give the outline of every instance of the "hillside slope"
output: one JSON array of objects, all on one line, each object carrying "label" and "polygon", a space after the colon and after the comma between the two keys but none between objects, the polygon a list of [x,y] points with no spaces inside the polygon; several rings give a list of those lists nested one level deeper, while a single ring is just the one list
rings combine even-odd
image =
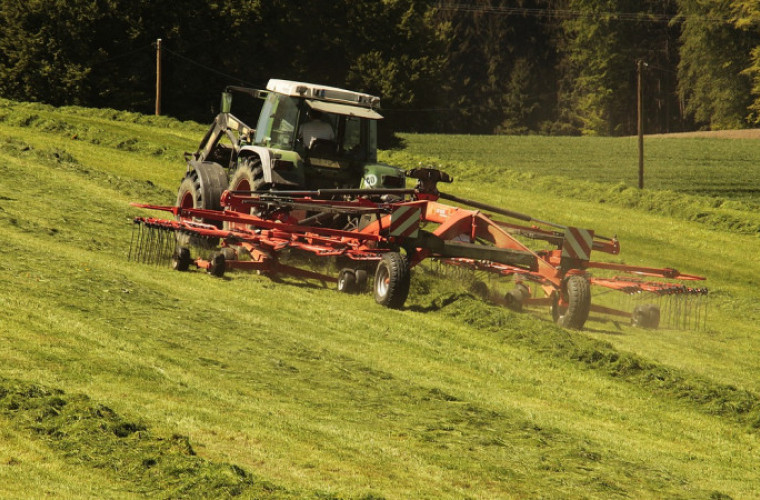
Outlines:
[{"label": "hillside slope", "polygon": [[465,291],[418,271],[407,308],[396,312],[376,306],[370,297],[342,295],[318,284],[232,272],[223,280],[126,261],[134,217],[142,213],[128,202],[171,203],[184,170],[181,152],[194,149],[205,127],[110,111],[63,109],[0,101],[0,336],[0,497],[59,495],[74,498],[184,497],[305,498],[751,498],[760,494],[757,471],[760,412],[753,284],[757,282],[759,264],[741,260],[757,239],[627,207],[554,196],[496,180],[484,186],[461,165],[463,182],[451,185],[451,192],[620,235],[626,260],[659,265],[689,265],[684,271],[708,274],[717,302],[705,331],[647,331],[593,321],[586,333],[559,330],[542,315],[516,314],[477,301]]}]

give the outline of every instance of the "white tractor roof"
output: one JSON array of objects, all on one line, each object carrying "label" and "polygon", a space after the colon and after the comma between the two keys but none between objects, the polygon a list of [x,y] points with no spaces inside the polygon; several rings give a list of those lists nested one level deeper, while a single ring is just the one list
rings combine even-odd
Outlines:
[{"label": "white tractor roof", "polygon": [[380,98],[369,94],[352,91],[339,88],[309,83],[275,79],[270,79],[266,87],[268,91],[291,96],[339,103],[366,108],[374,108],[379,106],[380,102]]}]

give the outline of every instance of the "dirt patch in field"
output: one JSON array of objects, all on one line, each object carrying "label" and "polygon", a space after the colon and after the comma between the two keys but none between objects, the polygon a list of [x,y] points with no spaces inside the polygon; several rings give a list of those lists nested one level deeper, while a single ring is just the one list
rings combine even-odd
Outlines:
[{"label": "dirt patch in field", "polygon": [[760,139],[760,129],[742,129],[740,130],[699,131],[663,134],[654,134],[648,135],[645,137],[668,138],[710,138],[733,139]]}]

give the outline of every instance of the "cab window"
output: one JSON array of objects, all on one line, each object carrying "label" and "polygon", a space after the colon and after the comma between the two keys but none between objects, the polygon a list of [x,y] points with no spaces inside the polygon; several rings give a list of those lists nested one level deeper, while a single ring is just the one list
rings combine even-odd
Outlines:
[{"label": "cab window", "polygon": [[254,142],[258,145],[262,145],[282,149],[293,149],[295,126],[298,116],[298,99],[291,97],[271,93],[267,97],[260,115],[256,130],[256,134]]}]

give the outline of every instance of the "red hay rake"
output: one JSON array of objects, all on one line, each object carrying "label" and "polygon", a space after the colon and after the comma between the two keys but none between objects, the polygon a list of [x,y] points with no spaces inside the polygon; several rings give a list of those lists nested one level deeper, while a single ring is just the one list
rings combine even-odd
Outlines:
[{"label": "red hay rake", "polygon": [[[221,202],[223,211],[137,204],[133,206],[173,213],[174,219],[135,217],[135,229],[129,259],[157,263],[170,259],[173,269],[187,271],[192,265],[220,278],[232,268],[272,275],[282,274],[337,284],[338,290],[348,293],[365,292],[371,275],[375,301],[389,308],[402,308],[410,291],[410,270],[427,260],[435,262],[444,273],[470,273],[475,294],[515,310],[538,306],[549,306],[554,320],[563,327],[581,329],[592,312],[628,320],[642,327],[655,328],[662,323],[679,328],[699,328],[705,326],[707,290],[686,285],[705,278],[684,274],[672,268],[660,269],[591,261],[592,250],[616,255],[621,251],[617,239],[598,235],[592,230],[563,226],[523,214],[442,193],[437,190],[437,182],[451,182],[449,175],[434,169],[415,169],[406,174],[419,180],[416,189],[326,189],[307,191],[224,192]],[[332,259],[337,265],[338,275],[286,264],[284,256],[293,253]],[[526,241],[544,242],[545,249],[530,249]],[[626,300],[608,301],[606,292],[616,292]],[[591,271],[626,274],[595,277]],[[519,224],[495,219],[501,216],[529,224]],[[470,208],[443,204],[438,200],[448,200]],[[600,300],[591,301],[591,289]],[[474,278],[486,276],[489,284]],[[199,249],[194,257],[190,247]]]}]

